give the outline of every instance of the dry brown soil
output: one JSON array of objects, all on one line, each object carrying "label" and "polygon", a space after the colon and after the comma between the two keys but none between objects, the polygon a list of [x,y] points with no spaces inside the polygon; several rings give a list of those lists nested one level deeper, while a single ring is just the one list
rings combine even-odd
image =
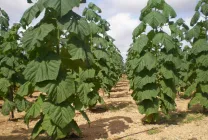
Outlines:
[{"label": "dry brown soil", "polygon": [[[91,121],[91,125],[89,126],[86,121],[81,115],[77,113],[75,119],[78,123],[83,133],[82,138],[70,138],[76,140],[93,140],[97,139],[102,140],[208,140],[208,116],[198,113],[197,114],[198,108],[193,111],[187,110],[187,105],[190,100],[178,99],[176,100],[177,104],[177,110],[173,112],[169,119],[163,118],[160,124],[154,125],[143,125],[141,120],[144,116],[139,113],[135,104],[131,96],[129,89],[128,81],[124,79],[119,82],[116,87],[112,90],[110,98],[104,97],[106,105],[99,105],[90,111],[88,109],[87,113]],[[16,122],[7,121],[9,117],[0,116],[0,140],[26,140],[30,139],[30,134],[34,125],[37,122],[35,121],[30,122],[30,126],[28,130],[27,126],[23,122],[24,113],[15,113],[16,117],[19,118]],[[48,139],[43,136],[38,139]]]}]

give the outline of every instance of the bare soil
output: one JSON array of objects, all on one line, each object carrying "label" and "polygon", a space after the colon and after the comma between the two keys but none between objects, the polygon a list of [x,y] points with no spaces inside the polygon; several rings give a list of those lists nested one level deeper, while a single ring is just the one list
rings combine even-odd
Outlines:
[{"label": "bare soil", "polygon": [[[205,115],[200,113],[200,109],[197,107],[193,108],[193,110],[188,110],[187,108],[189,100],[181,99],[176,99],[177,105],[177,110],[171,113],[170,117],[168,118],[163,117],[160,122],[160,124],[144,125],[142,124],[141,119],[145,116],[139,113],[136,105],[131,96],[131,92],[129,89],[128,80],[123,79],[118,83],[116,87],[112,89],[111,96],[110,98],[104,97],[106,104],[104,105],[98,105],[90,111],[88,110],[86,111],[91,121],[90,127],[86,120],[78,112],[75,118],[79,125],[83,133],[82,138],[69,138],[75,140],[208,140],[208,117]],[[36,122],[36,121],[30,122],[29,129],[23,122],[24,112],[22,113],[15,113],[15,116],[19,119],[15,122],[8,121],[8,117],[0,116],[0,140],[26,140],[30,139],[30,134]],[[47,137],[43,136],[38,139],[47,139]]]}]

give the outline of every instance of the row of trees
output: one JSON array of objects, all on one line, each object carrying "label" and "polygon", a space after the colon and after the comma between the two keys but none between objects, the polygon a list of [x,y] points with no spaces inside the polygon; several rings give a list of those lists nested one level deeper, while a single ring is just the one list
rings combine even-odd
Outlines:
[{"label": "row of trees", "polygon": [[[208,19],[208,0],[200,0],[197,5],[195,10],[196,12],[193,17],[190,24],[193,28],[191,29],[185,24],[183,19],[175,20],[176,16],[174,9],[163,0],[149,0],[146,7],[141,12],[140,21],[142,22],[136,28],[133,33],[133,42],[128,52],[128,56],[126,65],[128,78],[130,79],[130,84],[133,91],[132,97],[136,102],[141,113],[146,115],[143,121],[146,123],[158,122],[160,111],[164,114],[168,115],[170,111],[174,110],[176,105],[175,101],[177,90],[181,88],[181,87],[186,89],[184,96],[191,97],[191,102],[189,103],[189,107],[198,104],[207,109],[208,107],[208,70],[207,72],[208,64],[208,59],[207,55],[208,49],[207,27]],[[191,43],[192,47],[183,47],[182,41],[186,40]],[[170,29],[170,33],[164,32],[164,26]]]},{"label": "row of trees", "polygon": [[[0,96],[4,101],[2,108],[2,114],[7,115],[11,114],[11,118],[14,118],[14,112],[16,108],[18,112],[26,111],[25,118],[25,122],[28,126],[31,119],[40,118],[32,131],[32,139],[36,138],[40,133],[45,133],[53,139],[57,139],[64,138],[73,131],[79,134],[82,134],[74,118],[76,111],[79,111],[88,122],[91,122],[84,111],[86,108],[95,106],[97,102],[104,103],[103,98],[98,94],[99,89],[103,88],[107,94],[114,85],[115,85],[121,75],[123,68],[123,61],[119,51],[114,44],[114,39],[107,34],[110,29],[110,24],[100,16],[101,9],[91,2],[83,11],[82,16],[73,11],[73,7],[77,7],[85,1],[75,0],[38,0],[35,4],[30,0],[28,2],[33,4],[30,8],[26,10],[18,24],[14,24],[10,29],[9,22],[9,18],[5,11],[1,9],[0,14]],[[30,103],[27,99],[35,92],[41,92],[36,101]],[[31,24],[34,19],[38,17],[42,19],[34,26]]]}]

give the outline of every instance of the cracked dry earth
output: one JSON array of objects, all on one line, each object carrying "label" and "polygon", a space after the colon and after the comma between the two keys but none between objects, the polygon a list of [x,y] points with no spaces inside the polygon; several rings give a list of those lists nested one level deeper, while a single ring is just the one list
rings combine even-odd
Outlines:
[{"label": "cracked dry earth", "polygon": [[[187,107],[189,100],[180,99],[176,99],[177,105],[177,110],[171,114],[170,119],[161,120],[161,123],[156,125],[143,125],[141,121],[143,117],[138,111],[134,101],[131,96],[131,92],[129,90],[129,81],[124,78],[112,89],[110,98],[104,97],[106,105],[98,105],[90,111],[86,111],[91,121],[91,125],[89,126],[84,118],[79,114],[76,115],[75,119],[78,123],[83,133],[82,138],[69,138],[75,140],[208,140],[208,116],[195,112],[199,110],[197,108],[193,111],[187,110]],[[11,122],[7,121],[7,117],[0,116],[0,140],[25,140],[30,139],[30,134],[34,125],[36,121],[31,122],[29,130],[23,122],[24,113],[15,114],[19,118],[17,122]],[[44,135],[38,139],[42,140],[47,139]]]}]

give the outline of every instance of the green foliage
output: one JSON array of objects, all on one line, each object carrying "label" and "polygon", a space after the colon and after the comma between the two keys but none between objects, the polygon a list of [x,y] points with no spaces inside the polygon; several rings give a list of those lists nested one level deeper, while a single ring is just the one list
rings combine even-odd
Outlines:
[{"label": "green foliage", "polygon": [[[107,34],[110,29],[110,24],[98,14],[102,11],[94,3],[89,3],[88,7],[84,9],[82,16],[74,12],[72,9],[87,1],[73,0],[40,0],[36,1],[28,0],[32,5],[23,15],[19,24],[15,24],[12,28],[9,28],[9,17],[4,11],[0,9],[0,97],[4,99],[4,104],[2,108],[2,114],[8,115],[16,109],[19,111],[26,111],[25,118],[25,122],[28,126],[31,119],[39,119],[32,132],[32,139],[36,139],[41,133],[45,133],[52,139],[62,139],[74,131],[81,136],[81,131],[74,119],[75,115],[75,111],[79,111],[89,124],[90,121],[86,113],[84,112],[86,108],[95,106],[99,102],[104,103],[98,92],[101,87],[107,92],[115,85],[122,73],[123,64],[121,54],[114,44],[114,39]],[[35,92],[41,92],[37,99],[32,103],[26,100]],[[40,21],[33,27],[31,23],[42,14],[44,15]],[[24,30],[20,32],[22,26]]]},{"label": "green foliage", "polygon": [[[3,98],[4,102],[2,109],[2,114],[5,115],[9,115],[10,113],[10,119],[14,119],[14,111],[16,107],[18,111],[23,111],[28,107],[28,103],[26,100],[22,99],[20,100],[18,96],[15,95],[19,86],[24,82],[24,79],[22,73],[25,68],[25,65],[27,61],[20,43],[20,36],[18,32],[19,32],[20,24],[14,24],[10,29],[9,26],[9,18],[5,11],[4,10],[0,10],[0,86],[0,97]],[[20,107],[21,104],[25,106]]]},{"label": "green foliage", "polygon": [[[207,46],[208,46],[207,42],[208,38],[207,35],[208,27],[207,29],[208,15],[208,6],[207,1],[199,1],[196,7],[196,12],[192,19],[191,24],[192,28],[187,35],[187,40],[191,43],[192,47],[188,55],[188,60],[193,63],[192,64],[190,68],[190,74],[186,78],[190,81],[191,85],[185,92],[187,96],[192,97],[192,99],[189,104],[189,107],[198,104],[207,109],[208,107],[208,99],[207,92],[208,94],[207,87],[208,83],[207,76],[208,72],[207,71],[208,66],[207,63],[207,59],[208,51]],[[198,20],[201,19],[200,21]]]},{"label": "green foliage", "polygon": [[95,58],[95,69],[97,74],[98,72],[98,77],[100,80],[101,87],[109,94],[109,92],[114,85],[116,84],[120,77],[122,72],[122,68],[123,64],[121,55],[119,51],[113,43],[114,39],[111,38],[107,33],[108,32],[110,28],[110,24],[104,19],[103,20],[99,14],[100,12],[101,14],[101,9],[94,4],[93,3],[89,3],[88,8],[85,8],[83,12],[83,16],[88,20],[90,28],[90,39],[89,37],[92,52]]},{"label": "green foliage", "polygon": [[[182,19],[177,20],[175,23],[170,21],[170,19],[176,17],[176,14],[172,7],[163,0],[149,0],[147,5],[142,11],[140,18],[142,20],[140,25],[134,30],[133,35],[133,43],[130,48],[128,52],[128,56],[126,65],[128,78],[130,79],[130,86],[133,91],[132,97],[133,97],[139,107],[140,113],[145,114],[144,122],[149,123],[157,122],[160,110],[165,114],[168,114],[170,111],[175,109],[176,88],[179,84],[179,73],[181,65],[181,56],[182,54],[180,41],[185,38],[185,33],[188,28],[184,23]],[[172,34],[170,35],[163,31],[163,26],[167,24]],[[148,25],[152,27],[152,29],[147,31],[147,27]]]}]

